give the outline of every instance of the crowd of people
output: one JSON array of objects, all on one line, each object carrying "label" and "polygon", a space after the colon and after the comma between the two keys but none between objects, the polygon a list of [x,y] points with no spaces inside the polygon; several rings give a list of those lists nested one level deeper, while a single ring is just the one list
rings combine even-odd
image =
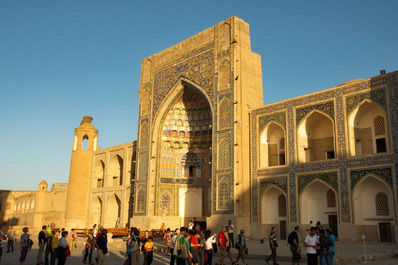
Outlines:
[{"label": "crowd of people", "polygon": [[[212,265],[214,253],[220,252],[216,263],[218,265],[224,264],[224,259],[228,259],[231,264],[237,265],[241,260],[243,264],[247,264],[245,258],[248,253],[247,242],[244,229],[240,229],[239,234],[235,237],[234,232],[235,228],[230,219],[227,225],[221,227],[217,234],[209,230],[202,230],[199,224],[191,221],[185,226],[172,230],[163,223],[160,230],[161,239],[166,241],[166,256],[170,256],[170,265]],[[38,236],[38,246],[37,265],[64,265],[67,258],[75,249],[77,241],[77,235],[73,229],[69,232],[64,229],[56,229],[54,223],[43,227]],[[336,239],[331,228],[324,230],[319,221],[315,226],[311,223],[311,227],[303,243],[306,248],[306,253],[308,265],[318,265],[318,259],[321,265],[334,265],[334,260]],[[153,238],[147,230],[142,234],[138,228],[132,226],[126,244],[126,258],[123,265],[151,265],[155,248]],[[84,236],[84,253],[83,264],[93,264],[94,259],[98,265],[104,265],[108,247],[107,230],[100,226],[95,225]],[[289,234],[287,241],[292,255],[292,265],[300,265],[301,251],[299,239],[300,227],[296,226],[293,232]],[[24,263],[34,243],[29,232],[29,228],[24,227],[20,239],[20,265]],[[274,265],[278,265],[277,260],[277,251],[278,245],[276,231],[276,227],[272,227],[268,238],[271,254],[267,256],[265,260],[268,265],[271,259]],[[7,253],[14,252],[14,243],[18,238],[13,227],[9,227],[6,234],[2,233],[0,225],[0,263],[3,245],[2,239],[7,239]],[[236,248],[238,252],[234,260],[231,248]],[[96,254],[93,260],[93,252]]]}]

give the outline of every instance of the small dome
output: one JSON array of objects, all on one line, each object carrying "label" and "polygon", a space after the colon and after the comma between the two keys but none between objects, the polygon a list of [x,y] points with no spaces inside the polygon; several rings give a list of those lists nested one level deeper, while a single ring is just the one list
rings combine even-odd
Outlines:
[{"label": "small dome", "polygon": [[39,191],[47,191],[48,187],[48,185],[46,181],[44,180],[42,180],[39,185]]},{"label": "small dome", "polygon": [[365,79],[354,79],[343,83],[339,85],[338,84],[338,88],[340,86],[350,85],[363,82],[367,80]]}]

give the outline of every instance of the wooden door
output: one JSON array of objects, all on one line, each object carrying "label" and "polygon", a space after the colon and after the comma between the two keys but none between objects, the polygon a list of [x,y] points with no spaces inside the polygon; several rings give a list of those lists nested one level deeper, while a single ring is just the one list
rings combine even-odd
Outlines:
[{"label": "wooden door", "polygon": [[286,221],[280,221],[280,240],[286,240]]},{"label": "wooden door", "polygon": [[[330,226],[333,230],[333,232],[336,237],[338,237],[338,222],[337,215],[328,215],[329,228]],[[325,227],[324,229],[326,229]]]},{"label": "wooden door", "polygon": [[379,223],[379,231],[380,241],[383,242],[391,242],[391,224],[389,223]]}]

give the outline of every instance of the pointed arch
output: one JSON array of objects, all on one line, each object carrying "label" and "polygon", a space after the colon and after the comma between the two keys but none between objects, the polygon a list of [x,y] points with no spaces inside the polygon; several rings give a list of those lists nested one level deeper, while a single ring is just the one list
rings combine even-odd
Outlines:
[{"label": "pointed arch", "polygon": [[116,154],[111,160],[109,167],[108,174],[109,174],[111,178],[108,186],[112,186],[116,187],[117,186],[121,186],[123,183],[123,176],[124,166],[122,157],[120,155]]},{"label": "pointed arch", "polygon": [[162,191],[160,198],[161,198],[160,205],[160,216],[172,216],[173,214],[173,198],[170,192],[168,191],[164,191],[163,193]]},{"label": "pointed arch", "polygon": [[218,73],[219,79],[218,77],[219,87],[218,85],[219,90],[228,89],[232,88],[231,87],[231,65],[230,61],[225,59],[222,63],[219,69],[219,75]]},{"label": "pointed arch", "polygon": [[297,129],[298,161],[301,162],[307,162],[331,159],[336,158],[335,147],[335,128],[334,121],[329,116],[322,112],[317,110],[313,110],[302,119],[298,125]]},{"label": "pointed arch", "polygon": [[327,202],[328,194],[329,190],[332,190],[336,198],[338,197],[334,188],[327,183],[319,179],[315,179],[308,183],[299,195],[300,223],[308,223],[312,220],[320,221],[321,223],[325,224],[329,223],[329,216],[328,212],[338,212],[337,207],[338,203],[333,207],[329,207]]},{"label": "pointed arch", "polygon": [[287,210],[286,196],[285,192],[281,190],[278,186],[274,185],[270,185],[263,193],[260,200],[260,216],[261,224],[270,224],[274,225],[279,224],[279,222],[283,220],[287,220],[287,214],[286,208]]},{"label": "pointed arch", "polygon": [[217,186],[217,210],[222,211],[230,210],[231,206],[231,184],[227,177],[223,177],[219,182]]},{"label": "pointed arch", "polygon": [[93,182],[93,188],[100,188],[104,187],[105,173],[105,164],[102,159],[101,159],[97,161],[94,167]]},{"label": "pointed arch", "polygon": [[387,123],[387,116],[385,110],[378,104],[367,99],[365,99],[348,115],[349,141],[349,151],[352,156],[356,156],[388,152],[389,150],[389,142],[386,125]]},{"label": "pointed arch", "polygon": [[264,167],[284,165],[286,164],[286,160],[285,143],[286,139],[285,132],[282,126],[277,123],[272,121],[264,128],[260,134],[260,159],[259,157],[260,168],[264,168]]}]

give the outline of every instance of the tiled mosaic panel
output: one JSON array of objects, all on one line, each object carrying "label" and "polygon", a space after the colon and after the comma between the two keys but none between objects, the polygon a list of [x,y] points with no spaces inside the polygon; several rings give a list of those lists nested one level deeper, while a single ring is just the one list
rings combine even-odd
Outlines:
[{"label": "tiled mosaic panel", "polygon": [[264,116],[260,116],[258,119],[259,128],[259,132],[260,132],[272,121],[278,124],[283,128],[286,129],[286,112],[278,112],[280,113],[276,113]]},{"label": "tiled mosaic panel", "polygon": [[334,102],[332,101],[328,101],[330,102],[325,102],[320,104],[312,105],[307,107],[297,108],[296,111],[296,124],[299,124],[302,119],[313,110],[317,110],[327,115],[333,120],[334,120]]},{"label": "tiled mosaic panel", "polygon": [[192,58],[186,60],[168,68],[162,70],[154,74],[154,80],[152,117],[154,117],[160,105],[171,89],[178,81],[182,77],[192,81],[205,90],[212,103],[214,103],[214,80],[215,70],[214,51],[210,50]]},{"label": "tiled mosaic panel", "polygon": [[375,90],[372,90],[368,92],[351,96],[346,97],[346,107],[347,115],[351,113],[351,111],[355,109],[363,100],[368,99],[372,101],[373,102],[377,103],[386,110],[386,94],[384,89],[379,89]]},{"label": "tiled mosaic panel", "polygon": [[366,169],[362,170],[353,170],[350,172],[351,182],[351,190],[354,190],[355,186],[360,182],[360,180],[369,175],[374,175],[379,177],[385,181],[389,185],[391,189],[393,189],[392,170],[389,166],[385,168]]},{"label": "tiled mosaic panel", "polygon": [[147,179],[148,175],[148,158],[147,153],[144,153],[140,155],[138,163],[138,178],[139,180],[143,179]]},{"label": "tiled mosaic panel", "polygon": [[148,144],[150,133],[148,122],[146,120],[142,122],[140,128],[140,148],[142,148],[148,146]]},{"label": "tiled mosaic panel", "polygon": [[325,183],[329,184],[334,190],[337,194],[338,192],[338,176],[337,172],[326,172],[324,173],[320,173],[304,175],[299,175],[298,178],[298,188],[299,194],[312,182],[315,180],[320,180]]},{"label": "tiled mosaic panel", "polygon": [[146,210],[146,190],[144,185],[137,185],[136,202],[136,211],[134,211],[138,214],[145,214]]},{"label": "tiled mosaic panel", "polygon": [[218,140],[219,144],[218,149],[218,169],[226,169],[231,168],[231,161],[233,156],[232,153],[231,140],[231,136],[228,134],[227,136],[221,137]]},{"label": "tiled mosaic panel", "polygon": [[218,130],[222,130],[224,129],[231,128],[231,126],[233,119],[232,114],[232,110],[231,105],[232,107],[232,102],[228,97],[224,97],[220,102],[218,106]]},{"label": "tiled mosaic panel", "polygon": [[274,178],[270,178],[262,179],[260,182],[260,196],[270,188],[270,187],[275,186],[281,189],[286,195],[288,192],[288,184],[287,177],[276,177]]}]

